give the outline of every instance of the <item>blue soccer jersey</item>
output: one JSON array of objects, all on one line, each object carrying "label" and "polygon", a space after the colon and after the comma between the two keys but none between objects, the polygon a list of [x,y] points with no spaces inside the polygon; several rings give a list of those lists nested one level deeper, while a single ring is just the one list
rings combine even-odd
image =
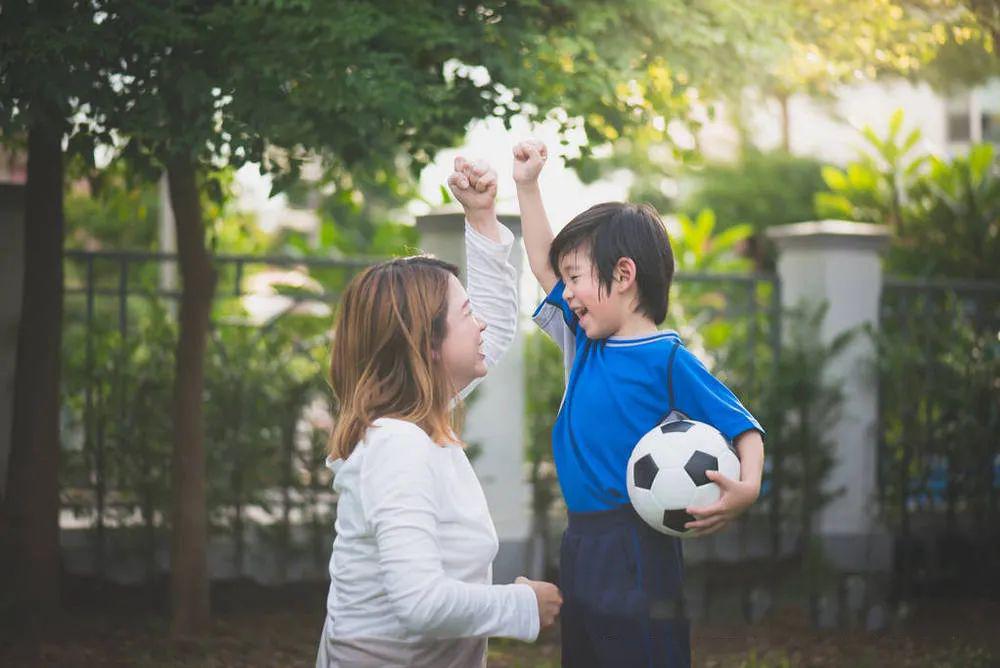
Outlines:
[{"label": "blue soccer jersey", "polygon": [[[716,379],[694,355],[683,346],[676,331],[666,331],[640,337],[589,339],[563,297],[564,284],[560,279],[534,313],[533,320],[557,342],[563,352],[567,375],[565,394],[552,433],[554,460],[565,501],[570,512],[588,512],[614,509],[629,502],[626,486],[627,461],[635,444],[671,410],[678,410],[692,419],[711,424],[730,440],[749,429],[763,430],[758,422],[723,383]],[[668,385],[668,369],[673,371]]]}]

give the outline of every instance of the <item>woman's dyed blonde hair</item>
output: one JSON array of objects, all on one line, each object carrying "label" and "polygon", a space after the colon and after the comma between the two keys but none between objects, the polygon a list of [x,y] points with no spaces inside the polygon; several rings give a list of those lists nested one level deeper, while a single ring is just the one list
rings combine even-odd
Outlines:
[{"label": "woman's dyed blonde hair", "polygon": [[449,275],[459,275],[455,265],[427,256],[414,256],[384,262],[367,268],[354,278],[346,288],[334,326],[330,374],[337,412],[337,419],[329,441],[329,451],[332,456],[346,459],[377,417],[391,417],[410,421],[424,429],[436,443],[460,443],[451,420],[451,407],[458,388],[453,387],[437,354],[446,335]]}]

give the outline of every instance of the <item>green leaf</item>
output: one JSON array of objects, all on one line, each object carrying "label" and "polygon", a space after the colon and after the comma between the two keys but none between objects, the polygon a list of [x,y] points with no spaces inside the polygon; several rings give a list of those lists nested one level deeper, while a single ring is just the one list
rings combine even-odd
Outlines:
[{"label": "green leaf", "polygon": [[848,190],[849,185],[846,174],[841,170],[835,167],[829,166],[824,166],[821,171],[822,177],[824,181],[831,190],[838,191]]}]

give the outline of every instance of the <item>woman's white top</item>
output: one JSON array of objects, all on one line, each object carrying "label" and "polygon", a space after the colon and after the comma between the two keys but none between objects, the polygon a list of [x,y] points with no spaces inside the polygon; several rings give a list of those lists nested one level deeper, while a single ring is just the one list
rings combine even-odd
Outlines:
[{"label": "woman's white top", "polygon": [[[478,666],[484,664],[487,636],[504,636],[532,642],[540,631],[536,596],[528,585],[492,585],[492,563],[498,551],[498,540],[481,486],[462,447],[437,445],[415,423],[380,417],[347,459],[329,462],[335,472],[334,487],[339,496],[326,618],[317,666]],[[474,313],[489,325],[483,335],[487,366],[492,366],[511,343],[517,324],[516,273],[507,261],[514,236],[502,226],[500,243],[495,243],[466,225],[468,291]]]}]

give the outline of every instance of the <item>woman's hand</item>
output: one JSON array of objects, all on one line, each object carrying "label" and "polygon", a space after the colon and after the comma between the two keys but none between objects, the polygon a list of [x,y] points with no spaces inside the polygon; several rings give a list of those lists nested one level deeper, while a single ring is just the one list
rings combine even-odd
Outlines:
[{"label": "woman's hand", "polygon": [[532,588],[536,596],[539,611],[540,629],[546,628],[552,625],[558,615],[563,601],[559,589],[553,584],[547,582],[530,580],[522,576],[515,579],[515,584],[525,584]]},{"label": "woman's hand", "polygon": [[463,207],[468,215],[485,211],[492,216],[494,210],[497,191],[497,173],[486,161],[478,160],[473,163],[458,155],[454,161],[454,170],[447,181],[454,197]]}]

